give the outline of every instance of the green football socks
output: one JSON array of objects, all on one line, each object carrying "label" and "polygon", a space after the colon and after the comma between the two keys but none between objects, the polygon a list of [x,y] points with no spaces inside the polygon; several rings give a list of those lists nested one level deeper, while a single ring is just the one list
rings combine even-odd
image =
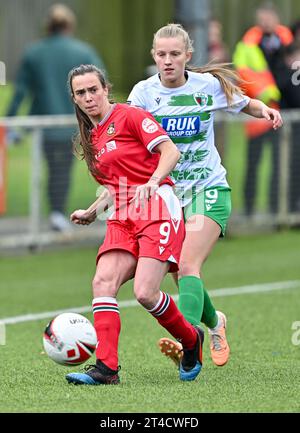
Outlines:
[{"label": "green football socks", "polygon": [[193,325],[199,325],[203,312],[204,298],[203,283],[201,279],[197,277],[193,276],[185,276],[180,278],[178,282],[179,288],[179,298],[178,307],[181,312],[185,318],[187,320]]},{"label": "green football socks", "polygon": [[204,288],[203,280],[194,276],[184,276],[178,280],[179,290],[179,298],[178,305],[179,309],[185,318],[187,320],[193,325],[199,325],[200,321],[210,328],[214,328],[218,322],[218,317],[207,291]]},{"label": "green football socks", "polygon": [[201,318],[201,322],[202,322],[209,328],[213,328],[217,325],[218,321],[218,317],[216,313],[216,311],[207,292],[203,286],[204,298],[204,302],[203,313]]}]

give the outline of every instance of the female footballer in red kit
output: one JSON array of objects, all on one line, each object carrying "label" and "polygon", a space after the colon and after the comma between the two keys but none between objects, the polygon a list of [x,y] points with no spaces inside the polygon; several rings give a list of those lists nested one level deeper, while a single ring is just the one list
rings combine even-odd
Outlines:
[{"label": "female footballer in red kit", "polygon": [[[185,234],[180,204],[173,191],[173,184],[168,175],[180,158],[180,153],[161,127],[147,111],[124,104],[113,104],[109,98],[109,86],[100,70],[92,65],[81,65],[69,72],[69,88],[74,103],[79,126],[81,151],[90,172],[99,184],[104,186],[114,201],[114,213],[108,218],[106,235],[97,255],[97,265],[93,283],[93,303],[94,325],[97,333],[96,364],[87,368],[83,373],[69,373],[66,377],[69,383],[93,385],[119,383],[118,350],[118,342],[121,326],[118,303],[116,298],[121,285],[134,277],[134,293],[137,300],[171,335],[183,344],[183,356],[179,370],[179,379],[185,381],[195,380],[202,368],[202,347],[204,335],[200,327],[191,325],[181,314],[172,298],[159,289],[166,272],[177,270],[182,245]],[[73,222],[79,224],[88,224],[94,220],[97,206],[103,205],[106,199],[105,193],[88,210],[76,210],[70,217]]]}]

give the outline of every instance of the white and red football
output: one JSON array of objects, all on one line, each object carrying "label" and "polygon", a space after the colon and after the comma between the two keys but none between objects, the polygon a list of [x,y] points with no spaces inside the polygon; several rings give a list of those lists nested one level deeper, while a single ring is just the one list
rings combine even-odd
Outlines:
[{"label": "white and red football", "polygon": [[95,330],[91,322],[85,317],[76,313],[62,313],[49,322],[44,332],[43,339],[43,343],[45,351],[50,358],[59,364],[66,365],[78,365],[83,363],[90,358],[96,347],[97,339]]}]

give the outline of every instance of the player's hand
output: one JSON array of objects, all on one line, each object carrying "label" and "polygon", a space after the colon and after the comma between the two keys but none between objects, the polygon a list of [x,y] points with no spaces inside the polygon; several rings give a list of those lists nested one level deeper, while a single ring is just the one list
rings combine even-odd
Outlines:
[{"label": "player's hand", "polygon": [[135,202],[135,207],[138,208],[139,206],[144,207],[146,201],[148,201],[155,193],[158,190],[159,186],[157,180],[151,178],[146,184],[138,186],[135,193],[134,197],[130,200],[130,203]]},{"label": "player's hand", "polygon": [[79,209],[79,210],[74,211],[70,216],[70,221],[74,223],[74,224],[83,225],[88,225],[95,221],[96,217],[96,212],[92,213],[91,213],[86,210]]},{"label": "player's hand", "polygon": [[270,121],[272,121],[273,125],[273,129],[275,130],[281,127],[283,123],[282,118],[278,110],[270,108],[271,107],[263,107],[262,112],[262,117]]}]

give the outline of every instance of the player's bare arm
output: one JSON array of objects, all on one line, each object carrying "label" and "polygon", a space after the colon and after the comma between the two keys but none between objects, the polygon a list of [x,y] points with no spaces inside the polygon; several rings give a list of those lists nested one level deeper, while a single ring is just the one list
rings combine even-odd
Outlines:
[{"label": "player's bare arm", "polygon": [[277,129],[282,126],[283,122],[280,114],[278,110],[269,107],[261,101],[260,101],[256,99],[250,99],[249,103],[242,111],[245,113],[257,118],[264,118],[267,120],[272,121],[273,125],[273,129]]},{"label": "player's bare arm", "polygon": [[113,202],[112,198],[108,190],[104,189],[100,196],[93,202],[89,208],[85,210],[81,209],[75,210],[70,216],[70,220],[74,223],[80,225],[88,225],[95,221],[96,216],[107,210]]}]

